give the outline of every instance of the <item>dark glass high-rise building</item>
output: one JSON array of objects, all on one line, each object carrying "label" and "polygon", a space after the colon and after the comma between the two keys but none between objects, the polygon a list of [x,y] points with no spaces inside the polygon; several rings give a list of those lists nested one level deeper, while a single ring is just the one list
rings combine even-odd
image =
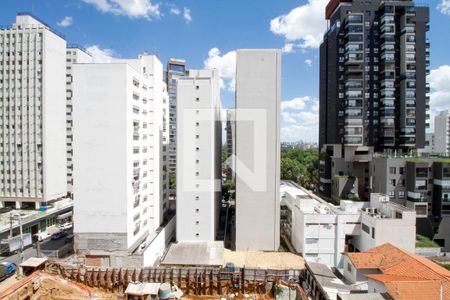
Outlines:
[{"label": "dark glass high-rise building", "polygon": [[426,35],[429,28],[429,7],[420,6],[409,0],[331,0],[327,6],[325,14],[329,24],[329,29],[320,48],[320,110],[319,141],[321,152],[321,191],[331,197],[332,189],[332,178],[338,170],[332,170],[333,164],[327,157],[342,157],[347,164],[351,162],[358,189],[356,194],[363,195],[371,191],[368,164],[373,153],[410,153],[425,146],[425,131],[428,125],[429,89],[426,82],[429,63],[429,46]]}]

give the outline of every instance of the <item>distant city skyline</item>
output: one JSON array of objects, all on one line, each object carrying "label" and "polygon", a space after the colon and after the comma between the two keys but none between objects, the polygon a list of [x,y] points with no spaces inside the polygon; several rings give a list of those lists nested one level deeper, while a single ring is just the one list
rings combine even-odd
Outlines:
[{"label": "distant city skyline", "polygon": [[[264,5],[255,6],[253,2],[231,1],[211,1],[177,0],[160,3],[148,0],[125,1],[121,0],[69,0],[65,1],[47,0],[17,0],[3,3],[0,13],[0,24],[12,24],[17,12],[29,11],[63,34],[70,45],[74,43],[86,48],[97,61],[107,61],[114,57],[135,57],[145,51],[156,54],[164,64],[171,57],[186,59],[191,68],[215,67],[219,69],[222,82],[222,101],[225,108],[232,107],[234,99],[235,48],[283,48],[282,85],[282,109],[281,140],[288,142],[303,140],[307,142],[318,142],[318,118],[319,70],[318,48],[327,25],[324,16],[324,8],[329,0],[275,1],[264,1]],[[450,58],[447,54],[445,31],[450,25],[450,6],[448,0],[430,1],[430,23],[431,61],[429,81],[431,86],[431,129],[437,111],[450,108]]]}]

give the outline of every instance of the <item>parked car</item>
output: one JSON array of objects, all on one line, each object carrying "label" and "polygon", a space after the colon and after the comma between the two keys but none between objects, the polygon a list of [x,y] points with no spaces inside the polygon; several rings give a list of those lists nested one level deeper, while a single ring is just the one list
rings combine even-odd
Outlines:
[{"label": "parked car", "polygon": [[16,269],[16,265],[12,263],[6,262],[1,262],[0,265],[0,281],[2,281],[7,278],[11,276],[15,273]]},{"label": "parked car", "polygon": [[5,208],[0,208],[0,214],[7,213],[13,210],[11,209],[13,208],[7,207],[3,207]]},{"label": "parked car", "polygon": [[62,230],[63,231],[59,231],[53,234],[51,237],[52,240],[57,240],[66,236],[67,236],[67,232]]},{"label": "parked car", "polygon": [[42,233],[38,233],[34,235],[37,239],[37,241],[43,241],[51,237],[51,234],[47,232],[40,232]]},{"label": "parked car", "polygon": [[66,223],[65,223],[59,226],[60,229],[63,230],[67,230],[72,228],[73,224],[72,222],[68,222]]},{"label": "parked car", "polygon": [[65,243],[69,243],[73,241],[74,235],[72,234],[68,234],[70,235],[67,235],[65,239]]}]

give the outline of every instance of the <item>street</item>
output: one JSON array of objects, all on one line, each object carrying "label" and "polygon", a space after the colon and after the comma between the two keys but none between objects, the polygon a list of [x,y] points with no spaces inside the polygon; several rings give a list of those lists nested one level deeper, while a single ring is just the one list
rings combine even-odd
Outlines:
[{"label": "street", "polygon": [[[46,239],[45,241],[41,241],[40,244],[41,251],[50,250],[57,250],[68,244],[65,242],[65,237],[61,238],[56,240],[52,240],[51,238]],[[24,249],[24,260],[25,260],[31,257],[36,257],[37,255],[37,243],[32,244],[34,245],[28,247],[28,248]],[[20,264],[20,258],[19,253],[13,255],[5,257],[0,257],[0,262],[3,261],[7,261],[15,264],[18,265]],[[73,229],[69,229],[68,231],[67,229],[67,234],[69,235],[73,234]]]}]

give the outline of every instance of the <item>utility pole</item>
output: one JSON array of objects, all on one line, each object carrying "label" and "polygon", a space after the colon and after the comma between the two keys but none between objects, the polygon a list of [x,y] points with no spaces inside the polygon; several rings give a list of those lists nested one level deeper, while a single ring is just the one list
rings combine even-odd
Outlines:
[{"label": "utility pole", "polygon": [[13,223],[13,219],[12,212],[10,214],[10,229],[9,238],[12,238],[13,236],[13,225],[12,227]]},{"label": "utility pole", "polygon": [[23,247],[24,249],[23,234],[23,230],[22,226],[21,215],[19,214],[15,215],[17,216],[19,224],[20,232],[20,252],[19,256],[22,263],[24,260]]}]

